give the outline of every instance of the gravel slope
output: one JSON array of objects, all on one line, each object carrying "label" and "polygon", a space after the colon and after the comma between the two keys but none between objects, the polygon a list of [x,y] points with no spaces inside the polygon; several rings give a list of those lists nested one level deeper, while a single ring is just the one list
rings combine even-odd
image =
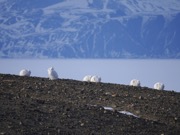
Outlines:
[{"label": "gravel slope", "polygon": [[[51,135],[58,134],[62,134],[93,135],[107,135],[111,134],[118,135],[128,134],[147,135],[178,135],[180,132],[180,94],[173,91],[160,91],[144,87],[135,87],[119,84],[97,83],[92,83],[63,79],[53,80],[53,81],[46,78],[30,77],[22,77],[14,75],[10,75],[0,74],[0,134],[34,134],[47,134]],[[128,111],[139,117],[136,117],[119,113],[119,111]],[[107,110],[103,107],[110,107],[114,110]]]}]

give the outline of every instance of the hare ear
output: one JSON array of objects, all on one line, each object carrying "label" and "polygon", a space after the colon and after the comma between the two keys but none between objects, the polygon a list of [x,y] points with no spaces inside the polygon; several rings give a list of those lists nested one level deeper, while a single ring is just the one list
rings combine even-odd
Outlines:
[{"label": "hare ear", "polygon": [[49,67],[48,70],[53,70],[53,67]]}]

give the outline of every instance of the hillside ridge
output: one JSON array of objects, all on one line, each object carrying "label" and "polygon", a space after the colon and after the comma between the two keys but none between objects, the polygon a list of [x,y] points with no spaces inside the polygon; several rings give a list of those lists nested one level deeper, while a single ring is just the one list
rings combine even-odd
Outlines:
[{"label": "hillside ridge", "polygon": [[[179,106],[180,100],[180,93],[172,91],[160,91],[144,87],[134,87],[120,84],[100,83],[91,83],[68,79],[49,80],[48,78],[32,77],[21,77],[16,75],[0,74],[0,126],[0,133],[3,134],[65,134],[133,134],[153,134],[157,135],[164,134],[172,134],[177,135],[180,131],[180,110]],[[120,111],[125,111],[134,114],[135,116],[120,113]],[[105,109],[110,108],[112,109]]]}]

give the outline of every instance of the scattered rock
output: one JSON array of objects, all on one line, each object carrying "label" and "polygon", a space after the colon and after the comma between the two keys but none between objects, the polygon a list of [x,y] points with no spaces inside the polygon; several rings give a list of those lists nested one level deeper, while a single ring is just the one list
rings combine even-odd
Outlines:
[{"label": "scattered rock", "polygon": [[[163,134],[171,135],[169,134],[178,135],[180,131],[180,110],[179,106],[180,100],[180,93],[172,91],[157,91],[144,87],[140,87],[136,88],[124,85],[117,84],[103,83],[98,84],[65,79],[60,79],[53,81],[46,78],[30,77],[24,77],[0,74],[0,125],[0,135],[11,134],[70,134],[68,135],[76,134],[81,135],[92,134],[135,134],[139,135],[150,134],[165,135]],[[141,117],[136,117],[129,115],[118,113],[124,110]],[[104,109],[104,107],[111,107],[113,110]]]}]

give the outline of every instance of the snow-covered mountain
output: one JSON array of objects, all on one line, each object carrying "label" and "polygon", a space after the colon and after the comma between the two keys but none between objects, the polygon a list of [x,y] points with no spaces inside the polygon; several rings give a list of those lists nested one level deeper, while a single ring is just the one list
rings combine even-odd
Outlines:
[{"label": "snow-covered mountain", "polygon": [[180,0],[0,0],[0,58],[180,58]]}]

